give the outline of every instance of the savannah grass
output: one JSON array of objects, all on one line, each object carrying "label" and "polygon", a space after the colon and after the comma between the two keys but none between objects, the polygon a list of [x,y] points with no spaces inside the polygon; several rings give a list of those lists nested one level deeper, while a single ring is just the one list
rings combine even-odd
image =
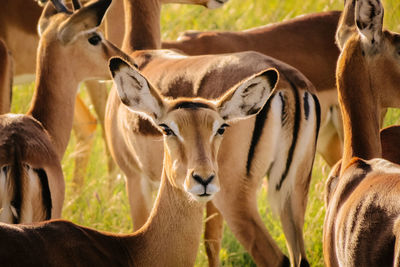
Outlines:
[{"label": "savannah grass", "polygon": [[[79,152],[76,147],[76,140],[73,133],[62,164],[66,182],[66,196],[63,212],[63,217],[78,224],[93,227],[97,229],[119,233],[128,233],[132,231],[132,227],[123,175],[118,173],[109,175],[107,171],[107,160],[104,150],[104,142],[101,136],[99,124],[94,137],[94,144],[91,154],[89,166],[83,187],[78,190],[72,186],[72,179],[74,164],[74,158]],[[242,30],[288,19],[306,13],[342,9],[343,0],[315,0],[311,1],[281,0],[230,0],[223,8],[215,10],[208,10],[202,7],[171,4],[164,6],[162,14],[162,39],[176,39],[183,30]],[[310,189],[304,231],[307,255],[312,266],[323,266],[322,249],[322,228],[325,212],[323,199],[324,183],[330,170],[322,158],[317,155],[314,165],[313,174]],[[237,241],[225,225],[222,248],[220,258],[222,266],[255,266],[249,255]],[[283,251],[287,254],[284,237],[277,216],[273,215],[266,199],[266,192],[262,187],[259,192],[258,207],[266,226]],[[12,113],[23,113],[28,109],[33,90],[33,84],[22,86],[15,86],[13,92]],[[393,31],[400,32],[400,2],[396,0],[383,1],[385,9],[385,26]],[[385,121],[385,125],[400,124],[400,111],[390,108]],[[207,258],[202,244],[197,259],[196,266],[207,266]],[[83,87],[80,94],[84,99],[89,106],[91,105]]]}]

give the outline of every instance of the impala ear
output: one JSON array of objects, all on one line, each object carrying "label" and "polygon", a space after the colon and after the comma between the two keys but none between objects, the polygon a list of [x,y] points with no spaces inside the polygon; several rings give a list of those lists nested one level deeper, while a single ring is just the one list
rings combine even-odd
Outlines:
[{"label": "impala ear", "polygon": [[38,22],[38,32],[39,36],[41,36],[49,24],[49,21],[50,17],[58,13],[53,3],[49,2],[47,2],[44,7]]},{"label": "impala ear", "polygon": [[73,40],[75,36],[82,32],[97,28],[101,23],[106,12],[111,3],[111,0],[100,0],[79,9],[75,12],[65,21],[60,25],[58,33],[59,38],[63,44],[67,44]]},{"label": "impala ear", "polygon": [[227,120],[232,120],[244,118],[250,116],[259,112],[266,102],[278,81],[278,72],[274,69],[268,69],[256,74],[245,80],[239,83],[217,100],[217,104],[221,117]]},{"label": "impala ear", "polygon": [[341,15],[338,25],[335,38],[336,39],[336,43],[340,50],[342,50],[346,41],[347,41],[352,34],[356,33],[355,18],[354,20],[355,12],[355,6],[356,0],[345,0],[344,7],[344,9]]},{"label": "impala ear", "polygon": [[157,125],[158,120],[162,117],[164,110],[164,103],[161,97],[157,91],[137,69],[131,66],[121,58],[115,57],[110,60],[109,67],[120,98],[122,103],[134,112],[140,113],[149,118]]},{"label": "impala ear", "polygon": [[380,1],[378,0],[370,0],[366,1],[362,0],[357,0],[355,10],[355,17],[357,29],[362,37],[362,41],[365,48],[371,49],[380,45],[382,37],[384,9]]}]

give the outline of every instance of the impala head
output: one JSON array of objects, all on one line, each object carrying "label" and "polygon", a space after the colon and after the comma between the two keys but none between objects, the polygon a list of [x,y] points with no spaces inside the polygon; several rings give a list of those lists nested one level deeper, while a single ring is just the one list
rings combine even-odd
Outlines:
[{"label": "impala head", "polygon": [[48,66],[67,76],[69,72],[75,78],[80,81],[91,78],[104,79],[109,79],[109,73],[107,65],[109,58],[113,56],[125,56],[122,52],[108,41],[104,39],[98,28],[112,0],[101,0],[91,3],[82,8],[78,0],[73,1],[74,10],[72,11],[65,6],[61,0],[53,0],[47,3],[38,22],[38,29],[40,37],[40,42],[38,50],[39,60],[44,61],[43,64],[37,64],[43,67]]},{"label": "impala head", "polygon": [[[400,35],[383,29],[383,22],[384,10],[380,0],[346,0],[345,10],[336,36],[337,42],[342,50],[342,60],[339,60],[339,68],[348,62],[355,62],[349,58],[356,58],[358,67],[363,65],[363,68],[359,67],[355,71],[354,75],[361,76],[363,71],[367,73],[370,85],[377,91],[380,103],[383,107],[394,107],[399,106],[400,94],[398,87],[400,83]],[[351,25],[351,18],[353,25]]]},{"label": "impala head", "polygon": [[209,100],[197,98],[182,98],[173,100],[162,97],[154,87],[135,69],[119,58],[113,58],[110,62],[110,69],[121,100],[131,111],[141,114],[151,121],[164,135],[164,170],[170,182],[174,186],[187,192],[198,201],[209,201],[219,190],[219,184],[217,158],[219,149],[225,130],[233,120],[243,119],[255,114],[263,107],[277,81],[277,72],[272,69],[266,70],[238,84],[217,100]]}]

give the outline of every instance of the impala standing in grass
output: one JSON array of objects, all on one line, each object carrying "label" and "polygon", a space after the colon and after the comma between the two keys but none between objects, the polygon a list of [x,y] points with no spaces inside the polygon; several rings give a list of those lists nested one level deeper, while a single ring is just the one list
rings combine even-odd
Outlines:
[{"label": "impala standing in grass", "polygon": [[205,202],[211,200],[219,190],[218,155],[221,152],[224,132],[230,123],[258,113],[274,92],[273,88],[279,78],[275,70],[265,70],[234,86],[219,98],[212,100],[197,98],[180,98],[172,100],[161,96],[157,90],[136,70],[120,59],[115,58],[110,61],[110,67],[121,99],[131,111],[147,117],[158,131],[163,132],[164,156],[160,189],[150,216],[144,226],[135,233],[127,235],[118,235],[101,232],[74,224],[68,221],[56,220],[28,226],[0,224],[0,263],[5,266],[151,266],[194,266],[203,226],[203,213]]},{"label": "impala standing in grass", "polygon": [[400,80],[400,35],[383,29],[382,25],[384,10],[379,0],[361,0],[351,1],[347,0],[344,16],[338,29],[338,43],[342,49],[337,68],[337,79],[339,99],[344,125],[344,152],[342,161],[336,164],[330,174],[326,186],[326,198],[327,210],[324,225],[323,242],[325,262],[327,266],[399,266],[400,262],[400,203],[400,166],[382,158],[382,143],[387,147],[388,138],[382,135],[385,140],[381,143],[379,130],[381,110],[388,107],[400,107],[400,92],[398,87]]}]

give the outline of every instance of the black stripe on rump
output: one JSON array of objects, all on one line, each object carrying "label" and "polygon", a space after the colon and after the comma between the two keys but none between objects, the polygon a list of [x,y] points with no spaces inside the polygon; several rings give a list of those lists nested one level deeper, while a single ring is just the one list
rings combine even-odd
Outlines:
[{"label": "black stripe on rump", "polygon": [[301,112],[300,107],[300,103],[299,94],[294,84],[290,81],[290,83],[293,93],[295,97],[295,112],[294,123],[293,132],[292,137],[293,135],[292,143],[289,149],[285,170],[282,175],[281,178],[280,182],[276,185],[276,190],[279,191],[283,183],[286,178],[290,168],[293,158],[294,151],[297,143],[299,127],[300,127]]},{"label": "black stripe on rump", "polygon": [[281,120],[282,126],[285,125],[286,119],[287,119],[287,115],[285,103],[285,99],[282,93],[283,92],[279,92],[279,94],[281,101],[282,105],[281,112]]},{"label": "black stripe on rump", "polygon": [[308,101],[309,97],[307,96],[309,96],[308,92],[305,92],[305,93],[303,97],[304,107],[305,119],[308,120],[310,111],[310,109]]},{"label": "black stripe on rump", "polygon": [[315,145],[317,142],[320,128],[321,116],[321,112],[320,103],[316,95],[312,94],[313,100],[314,98],[316,112],[317,122],[316,130],[316,134]]},{"label": "black stripe on rump", "polygon": [[271,103],[275,96],[275,94],[269,98],[264,106],[260,112],[256,115],[256,119],[254,128],[251,142],[248,154],[248,157],[246,167],[247,175],[249,175],[253,158],[254,158],[255,147],[256,147],[260,139],[267,117],[268,113],[270,109]]},{"label": "black stripe on rump", "polygon": [[14,191],[13,193],[13,197],[11,201],[11,205],[15,208],[16,212],[16,217],[13,213],[13,223],[17,225],[20,221],[21,216],[22,196],[22,184],[23,168],[24,168],[21,162],[22,157],[19,145],[15,145],[14,148],[14,161],[11,168],[10,179],[9,183],[13,183],[13,185],[11,186]]},{"label": "black stripe on rump", "polygon": [[290,262],[287,256],[284,255],[284,256],[281,266],[284,267],[290,267]]},{"label": "black stripe on rump", "polygon": [[45,220],[49,220],[51,218],[52,208],[52,202],[51,195],[48,182],[48,178],[46,172],[42,169],[34,169],[34,170],[38,176],[41,184],[42,192],[42,202],[43,206],[45,209],[46,215]]}]

